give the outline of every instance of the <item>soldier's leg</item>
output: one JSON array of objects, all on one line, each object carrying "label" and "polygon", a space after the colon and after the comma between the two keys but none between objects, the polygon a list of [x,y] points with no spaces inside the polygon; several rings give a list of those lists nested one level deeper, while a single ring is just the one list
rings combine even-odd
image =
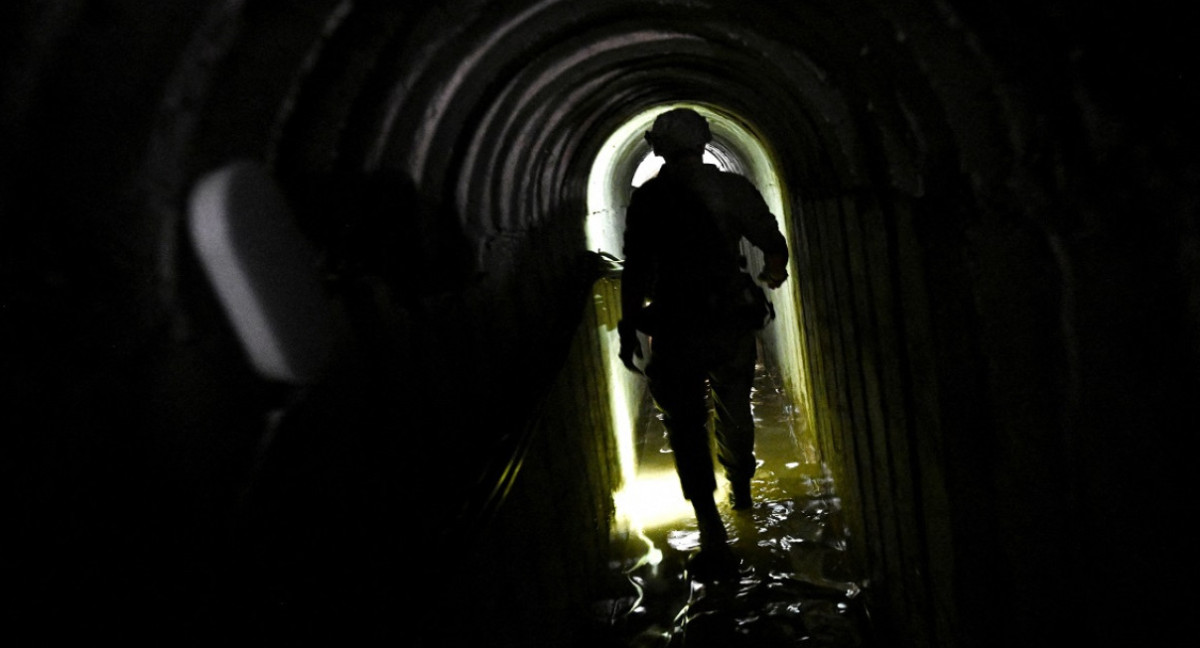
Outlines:
[{"label": "soldier's leg", "polygon": [[756,468],[756,458],[754,454],[754,424],[750,400],[757,359],[757,346],[754,334],[749,334],[731,342],[729,358],[711,371],[711,381],[716,417],[714,433],[717,443],[718,459],[732,488],[732,504],[735,509],[745,509],[751,507],[750,482]]},{"label": "soldier's leg", "polygon": [[716,483],[707,426],[708,412],[707,403],[708,385],[705,372],[683,358],[676,364],[671,356],[657,351],[647,372],[651,394],[663,417],[684,497],[692,503],[700,530],[702,547],[720,545],[727,541],[727,534],[714,501]]},{"label": "soldier's leg", "polygon": [[703,374],[692,372],[688,373],[659,374],[651,378],[649,386],[656,405],[662,415],[684,496],[689,499],[710,494],[716,487],[707,430],[706,383]]}]

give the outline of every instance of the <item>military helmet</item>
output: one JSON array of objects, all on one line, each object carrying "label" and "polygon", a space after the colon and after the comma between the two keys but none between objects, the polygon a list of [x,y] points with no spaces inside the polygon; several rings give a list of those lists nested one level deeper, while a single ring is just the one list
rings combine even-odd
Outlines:
[{"label": "military helmet", "polygon": [[694,110],[685,108],[678,108],[663,113],[656,118],[650,131],[645,134],[646,139],[652,146],[656,154],[665,157],[670,157],[682,154],[703,154],[706,145],[711,139],[711,132],[706,119]]}]

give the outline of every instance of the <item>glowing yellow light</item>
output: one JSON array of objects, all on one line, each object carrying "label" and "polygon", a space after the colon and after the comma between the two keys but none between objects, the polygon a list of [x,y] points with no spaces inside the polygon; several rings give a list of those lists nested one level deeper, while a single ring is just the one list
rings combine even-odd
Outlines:
[{"label": "glowing yellow light", "polygon": [[[608,386],[610,407],[608,412],[614,441],[616,445],[621,485],[633,482],[636,472],[636,452],[634,446],[635,427],[634,422],[643,387],[640,376],[630,371],[619,361],[618,354],[620,342],[614,319],[601,327],[598,333],[602,363],[604,367]],[[596,293],[597,307],[609,313],[615,312],[617,308],[613,303],[619,298],[618,294],[607,289]]]},{"label": "glowing yellow light", "polygon": [[638,474],[635,479],[613,496],[618,510],[634,529],[646,530],[663,527],[690,518],[693,514],[690,504],[682,495],[678,478],[673,469],[655,472]]}]

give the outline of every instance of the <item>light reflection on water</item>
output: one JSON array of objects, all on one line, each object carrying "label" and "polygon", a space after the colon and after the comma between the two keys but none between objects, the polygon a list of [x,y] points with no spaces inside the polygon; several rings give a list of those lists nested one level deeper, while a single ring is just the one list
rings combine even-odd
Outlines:
[{"label": "light reflection on water", "polygon": [[[689,517],[660,528],[644,530],[645,538],[618,538],[617,555],[624,557],[613,564],[610,585],[615,595],[597,605],[597,615],[612,648],[670,648],[816,646],[835,648],[871,646],[870,625],[860,580],[851,569],[839,501],[828,473],[819,466],[801,464],[795,460],[801,455],[793,432],[798,418],[791,403],[770,374],[760,366],[753,398],[757,425],[756,450],[760,464],[753,483],[755,505],[750,511],[734,512],[726,502],[727,492],[723,485],[717,495],[730,537],[730,542],[741,563],[737,580],[704,584],[688,579],[687,560],[700,546],[695,520]],[[661,422],[651,413],[647,413],[639,467],[660,470],[672,460],[660,451],[665,445]],[[644,562],[648,541],[663,554],[657,562]]]}]

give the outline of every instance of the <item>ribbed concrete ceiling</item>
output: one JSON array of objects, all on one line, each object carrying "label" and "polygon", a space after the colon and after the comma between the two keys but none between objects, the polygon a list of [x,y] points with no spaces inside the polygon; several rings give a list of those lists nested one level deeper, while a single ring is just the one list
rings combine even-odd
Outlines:
[{"label": "ribbed concrete ceiling", "polygon": [[925,97],[927,86],[897,90],[896,83],[922,77],[905,45],[907,33],[869,5],[849,11],[805,3],[750,2],[475,2],[443,3],[397,31],[396,43],[382,54],[383,78],[375,81],[378,122],[369,130],[376,135],[363,155],[368,166],[402,172],[433,195],[453,191],[455,207],[469,229],[481,233],[524,228],[553,214],[580,210],[587,167],[601,143],[619,124],[656,103],[683,100],[707,102],[746,116],[780,154],[784,175],[817,191],[823,181],[855,186],[868,180],[860,128],[878,129],[879,140],[893,145],[868,154],[889,158],[870,162],[904,190],[920,191],[919,170],[913,165],[926,138],[920,111],[900,104],[904,95]]}]

